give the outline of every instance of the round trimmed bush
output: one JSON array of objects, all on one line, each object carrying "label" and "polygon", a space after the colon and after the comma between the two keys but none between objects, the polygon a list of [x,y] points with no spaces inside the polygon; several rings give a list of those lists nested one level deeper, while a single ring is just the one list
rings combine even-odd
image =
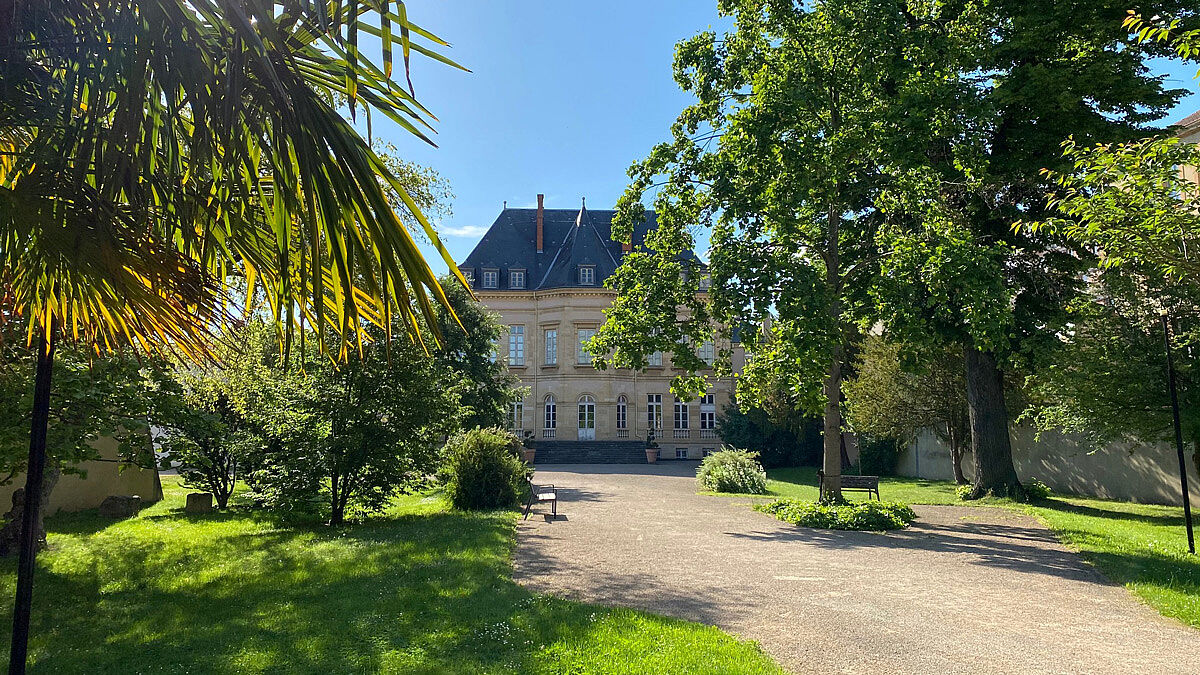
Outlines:
[{"label": "round trimmed bush", "polygon": [[461,432],[448,440],[443,450],[443,461],[439,476],[452,505],[460,509],[492,509],[516,506],[525,488],[526,467],[521,458],[521,441],[513,434],[497,428],[477,429]]},{"label": "round trimmed bush", "polygon": [[766,473],[757,458],[757,453],[725,447],[721,450],[704,458],[697,472],[697,477],[702,490],[725,493],[766,494]]}]

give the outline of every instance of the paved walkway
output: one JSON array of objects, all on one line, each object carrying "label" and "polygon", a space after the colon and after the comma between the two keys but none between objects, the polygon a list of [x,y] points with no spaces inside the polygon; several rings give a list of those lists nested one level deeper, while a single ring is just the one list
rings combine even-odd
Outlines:
[{"label": "paved walkway", "polygon": [[793,672],[900,673],[1200,673],[1200,631],[1162,617],[1121,587],[1110,584],[1032,519],[1003,509],[962,507],[916,507],[920,519],[908,530],[889,534],[825,531],[794,527],[749,509],[745,499],[695,495],[694,464],[546,466],[534,481],[560,485],[559,520],[549,522],[537,512],[519,526],[515,579],[534,590],[601,604],[628,606],[717,626],[758,642]]}]

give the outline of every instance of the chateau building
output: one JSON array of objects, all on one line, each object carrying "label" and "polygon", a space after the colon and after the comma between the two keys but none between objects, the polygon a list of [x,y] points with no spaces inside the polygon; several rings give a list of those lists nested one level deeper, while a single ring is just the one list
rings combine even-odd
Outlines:
[{"label": "chateau building", "polygon": [[[657,226],[654,212],[648,212],[645,222],[635,229],[630,246],[611,241],[610,230],[613,211],[544,208],[544,195],[538,195],[538,208],[504,208],[479,243],[459,267],[481,301],[500,316],[508,331],[496,350],[529,393],[510,410],[510,426],[519,432],[531,431],[538,440],[538,462],[645,458],[641,451],[650,429],[656,434],[660,459],[697,459],[720,446],[715,427],[717,414],[730,401],[734,384],[732,378],[710,378],[710,387],[703,399],[688,401],[674,399],[669,386],[675,374],[669,354],[654,353],[646,370],[615,369],[597,370],[581,345],[596,333],[616,293],[602,286],[626,253],[641,245],[647,233]],[[708,342],[697,346],[698,355],[711,362],[722,346]],[[685,256],[694,263],[689,273],[704,274],[703,263],[690,251]],[[744,353],[736,343],[732,352],[736,371],[744,364]]]}]

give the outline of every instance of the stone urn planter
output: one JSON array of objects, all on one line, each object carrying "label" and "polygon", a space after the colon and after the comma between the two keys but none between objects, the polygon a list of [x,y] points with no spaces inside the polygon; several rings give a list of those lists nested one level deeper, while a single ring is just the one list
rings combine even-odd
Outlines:
[{"label": "stone urn planter", "polygon": [[525,431],[522,435],[521,444],[522,442],[522,455],[525,462],[529,464],[533,464],[535,460],[535,444],[533,432]]},{"label": "stone urn planter", "polygon": [[648,464],[649,463],[657,463],[659,445],[656,441],[656,435],[653,429],[648,431],[645,444],[645,451]]},{"label": "stone urn planter", "polygon": [[522,450],[523,459],[526,463],[533,464],[535,460],[535,449],[530,448],[526,448]]},{"label": "stone urn planter", "polygon": [[648,463],[656,463],[658,456],[658,448],[648,448],[645,450],[646,458]]}]

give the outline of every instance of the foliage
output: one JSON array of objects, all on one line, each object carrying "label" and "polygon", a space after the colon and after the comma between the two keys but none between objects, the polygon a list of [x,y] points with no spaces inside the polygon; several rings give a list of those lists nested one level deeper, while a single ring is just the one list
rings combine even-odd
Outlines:
[{"label": "foliage", "polygon": [[[412,51],[453,65],[439,50],[446,44],[408,20],[403,2],[361,3],[333,13],[325,3],[290,0],[235,5],[215,0],[121,0],[99,4],[72,0],[58,3],[16,3],[4,23],[15,48],[5,50],[0,111],[0,279],[18,311],[4,318],[50,337],[55,324],[74,337],[104,349],[131,342],[139,348],[166,348],[201,356],[210,327],[229,310],[233,280],[264,292],[283,331],[289,334],[303,323],[335,334],[338,351],[357,340],[364,323],[386,324],[391,312],[404,317],[403,329],[415,328],[414,314],[434,320],[431,299],[443,300],[436,278],[387,200],[384,186],[399,196],[448,264],[454,262],[403,186],[330,101],[347,100],[350,115],[380,113],[426,142],[432,115],[391,78],[395,46],[400,46],[406,75]],[[359,32],[381,38],[381,61],[358,47]]]},{"label": "foliage", "polygon": [[[48,457],[54,472],[81,473],[80,463],[101,457],[96,446],[102,438],[117,441],[119,459],[126,464],[149,467],[154,465],[148,426],[149,401],[146,395],[145,379],[161,365],[154,359],[139,361],[126,352],[98,357],[81,348],[70,347],[60,350],[55,366],[56,386],[51,402],[47,442]],[[26,468],[28,458],[30,417],[32,406],[35,358],[34,350],[24,346],[17,336],[0,340],[0,485],[7,485]]]},{"label": "foliage", "polygon": [[[646,237],[646,249],[628,255],[607,284],[619,293],[590,348],[600,366],[644,367],[644,356],[656,350],[673,351],[675,365],[685,372],[673,385],[675,391],[694,396],[705,387],[691,346],[712,337],[716,320],[719,341],[739,326],[749,357],[739,389],[749,402],[762,405],[769,392],[783,390],[801,411],[825,415],[825,460],[835,474],[840,465],[840,382],[847,344],[856,336],[881,253],[873,243],[882,214],[876,204],[887,184],[878,173],[889,138],[908,137],[910,96],[928,96],[909,88],[927,67],[922,50],[941,20],[934,5],[913,6],[888,0],[831,0],[813,3],[782,3],[760,0],[718,5],[735,20],[733,30],[721,36],[707,31],[677,45],[674,75],[683,90],[697,97],[672,126],[672,141],[659,145],[630,169],[631,183],[619,202],[613,237],[627,242],[635,225],[644,219],[643,196],[653,189],[658,229]],[[694,227],[710,227],[711,292],[698,295],[698,275],[685,275],[679,254],[694,246]],[[770,331],[756,330],[773,313]]]},{"label": "foliage", "polygon": [[[283,367],[275,366],[266,380],[247,384],[264,388],[262,403],[248,412],[269,439],[246,479],[259,501],[274,508],[303,510],[316,509],[329,514],[330,524],[341,524],[348,514],[366,515],[380,512],[397,494],[423,488],[434,471],[437,445],[459,425],[459,390],[466,385],[458,375],[441,367],[419,344],[409,341],[387,342],[383,331],[369,328],[361,357],[339,364],[322,355],[318,337],[310,335],[303,351],[296,350]],[[250,353],[248,357],[278,364],[279,353]]]},{"label": "foliage", "polygon": [[512,507],[518,504],[520,497],[525,491],[526,467],[521,458],[521,441],[516,436],[499,428],[485,429],[476,428],[455,435],[448,440],[442,451],[442,463],[439,473],[446,495],[454,507],[460,509],[491,509]]},{"label": "foliage", "polygon": [[697,472],[697,479],[702,490],[714,492],[745,494],[765,494],[767,476],[762,466],[758,461],[758,453],[745,451],[726,446],[719,451],[710,454],[702,460]]},{"label": "foliage", "polygon": [[[395,178],[406,194],[416,206],[416,210],[432,223],[444,222],[453,215],[453,201],[455,196],[448,180],[431,167],[423,166],[403,159],[399,148],[391,141],[373,141],[372,147],[382,163]],[[409,234],[423,243],[431,243],[421,223],[389,181],[381,181],[387,197],[388,204],[408,230]],[[445,290],[454,284],[453,276],[438,279]]]},{"label": "foliage", "polygon": [[[182,513],[186,491],[167,482],[165,501],[142,510],[137,517],[115,523],[87,512],[49,517],[51,548],[39,557],[40,610],[34,613],[30,671],[67,674],[128,672],[133,662],[140,670],[167,673],[303,673],[396,672],[466,674],[514,672],[590,675],[618,672],[736,673],[777,675],[783,672],[756,643],[738,640],[714,627],[621,608],[601,607],[535,594],[513,581],[514,512],[453,512],[438,495],[402,496],[381,518],[339,531],[289,525],[260,511],[235,510],[204,516]],[[0,567],[0,586],[12,588],[13,566]],[[0,594],[0,613],[11,612],[11,593]],[[196,601],[170,602],[183,595]]]},{"label": "foliage", "polygon": [[1042,501],[1050,498],[1052,494],[1051,489],[1043,482],[1035,478],[1028,481],[1025,485],[1027,495],[1034,501]]},{"label": "foliage", "polygon": [[438,327],[443,339],[443,345],[432,354],[439,367],[456,375],[464,384],[459,393],[462,410],[461,426],[465,428],[503,426],[507,421],[512,400],[525,396],[525,391],[519,387],[520,381],[501,361],[492,359],[494,345],[501,337],[505,328],[499,324],[497,315],[491,312],[481,303],[475,300],[466,288],[453,283],[451,278],[443,278],[449,308],[437,308]]},{"label": "foliage", "polygon": [[895,474],[900,451],[899,441],[891,437],[879,437],[869,434],[859,435],[859,458],[858,467],[861,474],[883,476]]},{"label": "foliage", "polygon": [[717,421],[718,433],[724,443],[733,447],[753,449],[758,455],[763,466],[769,468],[784,466],[808,465],[819,461],[821,450],[818,424],[811,418],[803,418],[799,435],[791,428],[775,423],[766,411],[757,407],[742,408],[732,403],[723,410]]},{"label": "foliage", "polygon": [[789,500],[777,500],[768,503],[755,505],[754,509],[773,515],[779,519],[800,526],[827,529],[875,531],[893,530],[906,528],[916,517],[912,509],[904,504],[890,502],[870,501],[834,504]]},{"label": "foliage", "polygon": [[[960,466],[964,451],[969,447],[970,431],[962,354],[960,349],[942,347],[922,353],[902,354],[904,347],[874,335],[865,338],[858,352],[854,376],[845,384],[847,420],[851,430],[874,437],[892,439],[899,443],[909,444],[921,431],[928,429],[950,447],[957,482],[966,482]],[[864,467],[863,473],[875,473]],[[886,467],[894,468],[894,462]]]}]

